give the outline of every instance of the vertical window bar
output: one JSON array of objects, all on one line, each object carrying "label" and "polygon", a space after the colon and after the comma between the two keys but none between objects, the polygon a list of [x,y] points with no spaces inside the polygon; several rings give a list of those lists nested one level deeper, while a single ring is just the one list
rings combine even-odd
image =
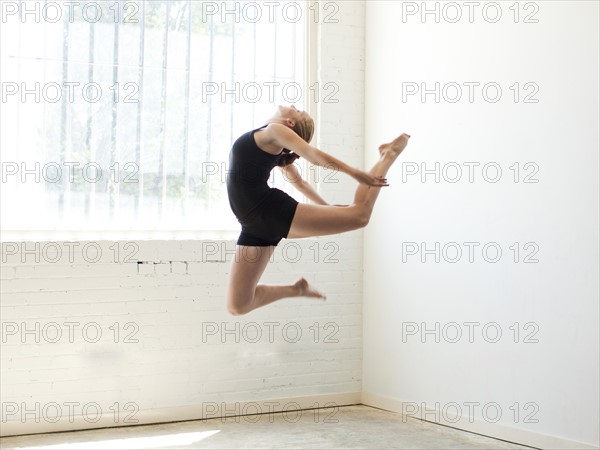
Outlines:
[{"label": "vertical window bar", "polygon": [[118,108],[118,101],[115,101],[119,94],[119,87],[118,83],[119,71],[119,36],[121,13],[122,10],[121,5],[122,0],[114,4],[118,10],[114,12],[118,17],[114,24],[113,43],[113,75],[112,80],[113,98],[111,112],[112,112],[111,135],[111,152],[109,170],[114,170],[115,176],[109,177],[108,187],[110,215],[111,220],[114,219],[115,213],[119,205],[119,196],[120,174],[121,170],[119,158],[119,152],[117,140]]},{"label": "vertical window bar", "polygon": [[298,82],[298,77],[296,67],[297,45],[297,32],[298,22],[296,22],[292,27],[292,79],[289,81]]},{"label": "vertical window bar", "polygon": [[[230,89],[235,89],[235,74],[236,36],[236,20],[234,19],[231,26],[232,32],[232,45],[231,68],[231,85]],[[233,114],[235,106],[235,93],[231,99],[230,122],[229,130],[230,134],[230,142],[233,142],[233,133],[234,121]]]},{"label": "vertical window bar", "polygon": [[[48,148],[47,141],[48,143],[47,102],[43,101],[42,104],[42,122],[43,120],[42,129],[42,145],[44,150],[43,153],[43,160],[46,161],[48,157]],[[45,84],[47,82],[48,48],[48,22],[44,20],[44,49],[43,72],[43,80]],[[20,50],[21,34],[21,20],[18,21],[19,31],[19,35],[18,39],[19,45],[19,49],[17,57],[19,72],[19,81],[20,79],[20,58],[21,54]],[[19,108],[20,102],[17,102],[17,133],[19,133],[20,125],[20,117]],[[19,134],[17,134],[17,153],[19,148],[20,142]],[[42,195],[46,195],[46,190],[44,186]],[[47,7],[48,0],[45,0],[44,6]],[[18,152],[16,156],[20,156]]]},{"label": "vertical window bar", "polygon": [[[20,167],[23,159],[21,153],[21,129],[20,125],[21,121],[21,112],[20,101],[16,101],[16,106],[16,159]],[[17,80],[22,83],[21,74],[21,54],[22,32],[22,21],[18,19],[17,48],[17,53],[14,57],[17,65]],[[15,180],[15,192],[17,196],[19,193],[19,187],[20,183]]]},{"label": "vertical window bar", "polygon": [[144,65],[145,33],[145,15],[146,0],[140,0],[141,6],[140,36],[139,43],[138,79],[137,87],[138,91],[137,116],[136,143],[136,159],[138,178],[138,189],[135,201],[135,217],[139,219],[139,212],[141,211],[144,194],[144,173],[142,160],[143,154],[142,129],[143,127],[143,107],[144,93],[143,89],[144,83]]},{"label": "vertical window bar", "polygon": [[[274,23],[274,30],[273,47],[274,51],[273,58],[273,81],[277,81],[277,20],[275,20]],[[280,97],[276,96],[276,104],[279,103],[279,98]]]},{"label": "vertical window bar", "polygon": [[186,7],[188,11],[187,26],[188,27],[187,40],[186,69],[185,96],[185,108],[183,146],[183,166],[184,192],[183,215],[186,217],[189,204],[189,130],[190,96],[190,76],[191,48],[192,14],[192,5],[191,0],[187,0]]},{"label": "vertical window bar", "polygon": [[[92,143],[93,129],[93,112],[92,103],[88,103],[87,113],[85,145],[88,157],[90,162],[95,162],[96,154],[95,147]],[[94,58],[95,36],[95,23],[90,20],[89,27],[88,69],[88,83],[92,83],[94,79]],[[95,210],[95,205],[96,183],[89,183],[89,191],[86,192],[85,197],[85,216],[86,220],[90,218],[90,216]]]},{"label": "vertical window bar", "polygon": [[[305,62],[303,75],[304,79],[304,85],[307,89],[307,101],[305,106],[306,110],[317,124],[319,120],[319,112],[320,108],[318,102],[320,91],[318,72],[318,62],[320,57],[318,44],[320,40],[319,27],[316,21],[311,19],[311,7],[307,5],[307,19],[304,26],[303,46],[305,55]],[[310,167],[308,162],[304,161],[309,182],[318,189],[317,172],[313,170],[309,170]],[[313,138],[314,145],[318,146],[320,141],[320,127],[316,127],[315,134]]]},{"label": "vertical window bar", "polygon": [[[208,74],[208,82],[210,86],[213,81],[213,71],[214,49],[214,15],[210,14],[210,36]],[[207,144],[206,159],[209,163],[211,158],[212,124],[212,96],[208,96],[207,113]],[[204,207],[205,211],[208,212],[210,205],[209,206],[211,195],[210,197],[211,186],[210,177],[207,177],[205,181],[206,185]]]},{"label": "vertical window bar", "polygon": [[[256,55],[257,51],[256,42],[257,28],[256,21],[253,21],[253,82],[256,83]],[[252,102],[252,121],[253,127],[256,122],[255,123],[256,109],[256,102]]]},{"label": "vertical window bar", "polygon": [[[63,94],[61,104],[60,123],[59,162],[64,163],[67,159],[67,99]],[[64,87],[68,81],[68,69],[69,65],[68,61],[69,51],[69,20],[65,18],[63,21],[63,36],[62,73],[62,81]],[[70,187],[66,177],[62,177],[61,186],[61,191],[59,195],[59,203],[58,207],[59,211],[59,217],[64,220],[65,205],[68,201],[68,197],[70,193]]]},{"label": "vertical window bar", "polygon": [[167,86],[167,69],[168,43],[170,19],[170,1],[166,1],[165,28],[163,39],[162,72],[161,101],[161,133],[159,157],[159,171],[160,180],[159,185],[161,188],[159,204],[159,220],[163,219],[164,208],[166,201],[167,184],[166,167],[166,153],[165,149],[166,135],[166,114],[167,100],[166,96]]}]

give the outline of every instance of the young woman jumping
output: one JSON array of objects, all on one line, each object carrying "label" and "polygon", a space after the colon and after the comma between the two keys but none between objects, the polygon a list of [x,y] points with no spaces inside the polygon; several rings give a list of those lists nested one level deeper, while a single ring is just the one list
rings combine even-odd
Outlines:
[{"label": "young woman jumping", "polygon": [[[309,144],[314,134],[314,122],[306,112],[297,110],[294,106],[287,107],[279,106],[275,114],[262,126],[240,136],[233,145],[230,154],[227,188],[231,209],[242,226],[230,275],[227,300],[228,311],[233,315],[241,315],[280,299],[292,297],[310,297],[325,299],[324,295],[310,286],[303,277],[292,285],[280,286],[258,284],[267,264],[279,242],[284,238],[292,239],[335,234],[362,228],[368,224],[373,208],[381,187],[388,186],[385,174],[406,146],[411,135],[402,134],[391,142],[379,147],[380,159],[368,173],[352,167]],[[331,167],[356,179],[359,184],[352,205],[330,205],[301,177],[293,163],[299,156],[316,165]],[[277,166],[282,170],[286,179],[315,204],[301,204],[284,192],[267,184],[271,170]]]}]

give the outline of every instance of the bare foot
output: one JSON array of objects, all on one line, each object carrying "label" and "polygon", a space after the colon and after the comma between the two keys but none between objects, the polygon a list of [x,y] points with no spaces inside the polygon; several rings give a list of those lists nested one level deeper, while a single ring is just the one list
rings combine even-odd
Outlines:
[{"label": "bare foot", "polygon": [[298,296],[304,297],[319,298],[325,300],[326,296],[314,289],[310,286],[305,278],[300,278],[294,285],[298,290]]},{"label": "bare foot", "polygon": [[388,153],[394,156],[394,158],[398,157],[407,145],[408,141],[411,136],[405,133],[404,133],[389,143],[383,144],[379,146],[379,151],[382,156],[386,153]]}]

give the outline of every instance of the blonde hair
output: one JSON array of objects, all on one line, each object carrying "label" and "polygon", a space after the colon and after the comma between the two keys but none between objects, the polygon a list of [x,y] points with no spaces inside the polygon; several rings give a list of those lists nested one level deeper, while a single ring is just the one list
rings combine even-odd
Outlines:
[{"label": "blonde hair", "polygon": [[[306,119],[302,119],[296,122],[292,130],[305,141],[309,144],[312,139],[314,134],[314,121],[309,115]],[[301,156],[295,153],[288,149],[283,148],[283,152],[278,163],[279,166],[284,166],[292,164],[296,160]]]},{"label": "blonde hair", "polygon": [[312,118],[308,115],[307,119],[297,121],[292,129],[304,140],[308,143],[312,140],[314,133],[314,122]]}]

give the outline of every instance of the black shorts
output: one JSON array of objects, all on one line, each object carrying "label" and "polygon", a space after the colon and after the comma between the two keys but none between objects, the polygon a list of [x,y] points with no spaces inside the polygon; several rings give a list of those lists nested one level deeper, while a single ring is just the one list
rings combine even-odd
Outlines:
[{"label": "black shorts", "polygon": [[276,246],[282,239],[287,237],[299,202],[286,193],[276,188],[271,188],[265,199],[260,204],[249,216],[243,220],[239,220],[242,226],[242,231],[237,241],[237,245],[250,246]]}]

